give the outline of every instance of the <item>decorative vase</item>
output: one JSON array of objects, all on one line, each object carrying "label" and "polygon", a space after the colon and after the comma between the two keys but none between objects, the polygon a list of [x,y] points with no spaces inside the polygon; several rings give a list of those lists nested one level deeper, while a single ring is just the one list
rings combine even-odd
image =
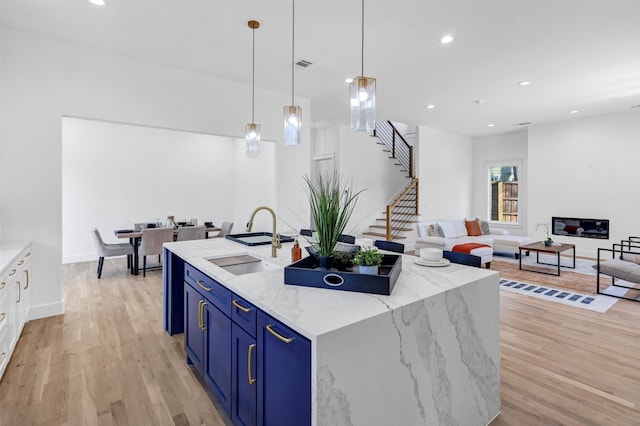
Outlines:
[{"label": "decorative vase", "polygon": [[319,265],[320,269],[324,270],[328,270],[332,268],[334,257],[332,256],[318,256]]},{"label": "decorative vase", "polygon": [[361,274],[378,275],[378,265],[374,265],[370,266],[360,265],[359,268],[359,273]]},{"label": "decorative vase", "polygon": [[545,246],[549,247],[550,246],[553,244],[553,240],[551,240],[550,238],[544,241]]}]

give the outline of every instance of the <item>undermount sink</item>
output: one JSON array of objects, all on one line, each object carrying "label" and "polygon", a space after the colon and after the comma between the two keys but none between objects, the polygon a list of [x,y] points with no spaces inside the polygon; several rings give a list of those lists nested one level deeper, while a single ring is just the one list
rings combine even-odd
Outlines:
[{"label": "undermount sink", "polygon": [[235,255],[217,258],[205,259],[207,260],[215,265],[236,276],[261,272],[275,267],[277,266],[250,255],[243,254],[241,255]]}]

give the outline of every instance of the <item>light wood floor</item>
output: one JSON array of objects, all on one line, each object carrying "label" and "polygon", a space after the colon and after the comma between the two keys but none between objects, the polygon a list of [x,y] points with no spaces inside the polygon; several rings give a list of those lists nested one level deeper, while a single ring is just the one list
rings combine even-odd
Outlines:
[{"label": "light wood floor", "polygon": [[[106,260],[102,280],[97,280],[95,274],[96,263],[81,263],[64,266],[66,315],[33,321],[27,324],[9,366],[0,384],[0,426],[41,425],[226,425],[229,420],[220,416],[194,373],[185,365],[182,336],[170,337],[162,331],[161,276],[159,271],[149,273],[146,278],[127,276],[122,260]],[[619,301],[605,315],[506,291],[501,291],[501,357],[502,413],[491,425],[640,425],[640,303]]]}]

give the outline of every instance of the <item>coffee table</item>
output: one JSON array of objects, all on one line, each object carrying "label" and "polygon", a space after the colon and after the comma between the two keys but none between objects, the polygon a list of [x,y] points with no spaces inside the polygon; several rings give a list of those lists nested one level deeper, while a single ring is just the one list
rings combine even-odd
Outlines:
[{"label": "coffee table", "polygon": [[[521,270],[535,272],[550,275],[560,276],[560,267],[575,269],[576,264],[575,257],[575,244],[555,243],[551,246],[547,246],[541,241],[517,247],[519,250],[519,269]],[[557,266],[557,274],[539,270],[527,269],[523,269],[522,264],[522,253],[523,249],[525,252],[532,251],[536,252],[536,263],[546,265]],[[560,253],[570,249],[572,249],[573,253],[573,266],[561,265],[560,258]],[[556,254],[557,256],[557,262],[556,264],[540,262],[539,257],[539,253]]]}]

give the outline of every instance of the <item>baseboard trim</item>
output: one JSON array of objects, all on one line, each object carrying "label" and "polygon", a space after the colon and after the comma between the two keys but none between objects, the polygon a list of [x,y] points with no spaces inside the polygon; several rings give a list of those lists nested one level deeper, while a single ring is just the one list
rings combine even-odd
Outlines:
[{"label": "baseboard trim", "polygon": [[28,320],[34,320],[49,317],[65,314],[64,299],[63,301],[51,304],[35,306],[31,306],[29,310],[29,316]]}]

